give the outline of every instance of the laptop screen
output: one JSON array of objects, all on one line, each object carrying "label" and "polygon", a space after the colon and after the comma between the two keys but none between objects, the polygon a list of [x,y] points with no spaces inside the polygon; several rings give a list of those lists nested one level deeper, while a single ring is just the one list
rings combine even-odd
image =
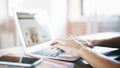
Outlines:
[{"label": "laptop screen", "polygon": [[26,46],[27,47],[33,46],[47,41],[51,40],[50,33],[48,27],[43,24],[40,24],[45,22],[38,22],[35,17],[36,14],[34,13],[30,14],[30,13],[17,12],[18,21],[19,21],[20,28],[22,32],[22,35],[24,39]]}]

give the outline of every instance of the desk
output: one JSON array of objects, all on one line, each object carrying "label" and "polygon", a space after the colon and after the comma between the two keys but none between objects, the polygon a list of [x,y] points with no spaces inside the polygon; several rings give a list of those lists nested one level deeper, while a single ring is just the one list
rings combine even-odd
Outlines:
[{"label": "desk", "polygon": [[[107,56],[108,56],[108,58],[114,59],[118,56],[120,56],[120,50],[116,48],[112,48],[100,47],[96,47],[92,49],[98,52],[98,53],[102,53]],[[0,49],[0,55],[10,54],[14,54],[18,56],[24,55],[22,47],[12,47],[10,48]],[[70,65],[72,63],[74,64],[73,68],[93,68],[81,58],[79,59],[70,63],[62,62],[62,64]],[[62,67],[61,62],[60,60],[60,64],[57,65],[56,63],[52,63],[48,62],[52,60],[49,60],[45,61],[47,60],[43,60],[43,62],[37,67],[40,68],[44,68],[42,67],[47,68],[57,68],[57,66],[61,66],[58,68],[62,68],[63,66]],[[101,51],[101,48],[103,50],[107,49],[105,52]],[[52,66],[55,65],[54,67],[50,67],[52,64]],[[54,62],[53,60],[52,62]]]},{"label": "desk", "polygon": [[109,38],[116,37],[120,37],[120,32],[102,32],[98,33],[90,34],[79,36],[79,39],[83,39],[92,40],[96,39],[97,40]]},{"label": "desk", "polygon": [[[79,59],[70,63],[61,61],[58,61],[59,64],[56,64],[56,59],[54,63],[54,60],[52,61],[53,63],[48,62],[52,60],[50,59],[46,60],[42,60],[44,61],[37,67],[39,68],[64,68],[62,67],[67,68],[63,66],[71,65],[73,66],[69,66],[75,68],[92,68],[90,65],[81,58]],[[120,50],[118,48],[114,48],[100,47],[95,47],[92,49],[99,53],[103,53],[105,55],[109,58],[111,59],[115,59],[116,57],[120,56]],[[9,54],[7,53],[11,54],[10,53],[20,56],[25,54],[24,53],[22,47],[10,47],[12,48],[0,49],[0,55]],[[120,33],[115,33],[111,32],[113,33],[106,33],[109,35],[110,34],[112,38],[114,34],[115,37],[116,36],[120,36]],[[82,36],[85,40],[86,39],[85,36]],[[71,63],[75,64],[74,65],[74,67],[72,64]],[[103,33],[106,38],[107,36],[106,37],[104,33]],[[101,33],[100,36],[102,36]],[[87,38],[88,36],[89,35],[86,36]],[[97,36],[100,34],[96,35]],[[95,38],[95,35],[94,36]],[[110,36],[109,37],[110,39]],[[54,64],[54,67],[53,66]]]}]

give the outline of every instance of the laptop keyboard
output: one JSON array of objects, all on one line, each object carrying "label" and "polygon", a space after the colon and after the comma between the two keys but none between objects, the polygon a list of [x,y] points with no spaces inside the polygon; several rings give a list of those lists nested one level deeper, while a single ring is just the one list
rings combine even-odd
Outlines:
[{"label": "laptop keyboard", "polygon": [[50,57],[55,57],[63,53],[65,51],[61,50],[60,50],[48,48],[46,49],[45,49],[38,51],[34,52],[34,54],[37,54]]}]

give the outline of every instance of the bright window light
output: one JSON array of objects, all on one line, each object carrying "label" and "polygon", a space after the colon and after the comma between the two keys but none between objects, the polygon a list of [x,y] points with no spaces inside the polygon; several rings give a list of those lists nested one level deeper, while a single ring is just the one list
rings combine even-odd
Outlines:
[{"label": "bright window light", "polygon": [[120,7],[119,9],[120,5],[119,2],[120,4],[120,0],[83,0],[83,11],[84,15],[89,16],[114,16],[118,15],[116,16],[120,15]]}]

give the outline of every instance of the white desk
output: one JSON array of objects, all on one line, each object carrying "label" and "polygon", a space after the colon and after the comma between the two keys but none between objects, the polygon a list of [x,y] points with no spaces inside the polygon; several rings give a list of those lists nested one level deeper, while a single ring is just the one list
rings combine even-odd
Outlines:
[{"label": "white desk", "polygon": [[109,38],[116,37],[120,36],[120,32],[103,32],[101,33],[97,33],[85,35],[79,36],[80,39],[86,39],[91,40],[96,39],[96,40]]}]

